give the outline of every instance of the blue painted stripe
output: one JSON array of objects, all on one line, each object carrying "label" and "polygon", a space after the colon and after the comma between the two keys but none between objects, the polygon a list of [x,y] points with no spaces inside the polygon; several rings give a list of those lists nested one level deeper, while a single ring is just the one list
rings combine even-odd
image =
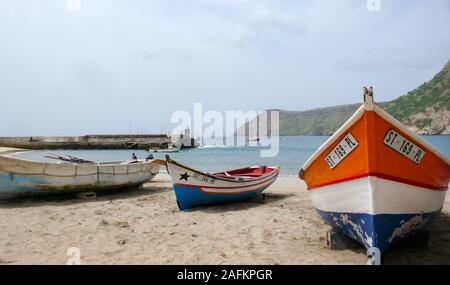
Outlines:
[{"label": "blue painted stripe", "polygon": [[393,244],[397,242],[411,237],[428,225],[439,215],[440,211],[428,213],[406,214],[381,214],[373,215],[365,213],[351,213],[327,212],[316,209],[322,218],[335,229],[348,236],[358,241],[367,248],[376,247],[383,253]]},{"label": "blue painted stripe", "polygon": [[26,176],[28,175],[12,174],[0,173],[0,199],[6,198],[19,197],[19,196],[30,195],[38,193],[47,193],[49,192],[42,189],[35,188],[37,184],[38,185],[43,184],[44,185],[49,183],[48,179],[44,176],[36,175]]},{"label": "blue painted stripe", "polygon": [[74,176],[68,177],[50,177],[43,175],[28,175],[0,173],[0,199],[6,199],[27,196],[33,196],[41,194],[53,194],[70,193],[86,191],[95,191],[122,188],[127,188],[140,185],[144,182],[139,181],[133,184],[129,183],[113,185],[98,183],[97,176],[94,176],[90,178]]},{"label": "blue painted stripe", "polygon": [[268,186],[264,188],[253,191],[245,192],[241,193],[227,194],[220,194],[203,192],[200,188],[187,186],[177,185],[175,183],[174,188],[178,204],[181,210],[184,210],[203,205],[218,203],[223,203],[235,201],[245,199],[255,195],[263,192]]}]

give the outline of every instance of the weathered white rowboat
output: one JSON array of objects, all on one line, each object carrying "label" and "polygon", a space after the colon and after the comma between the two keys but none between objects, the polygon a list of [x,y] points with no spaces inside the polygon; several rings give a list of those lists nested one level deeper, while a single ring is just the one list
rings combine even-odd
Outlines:
[{"label": "weathered white rowboat", "polygon": [[74,192],[110,190],[111,189],[128,188],[138,186],[153,179],[155,175],[159,172],[160,165],[153,162],[153,160],[137,160],[121,162],[93,163],[54,163],[42,162],[19,159],[9,156],[0,156],[0,199],[4,199],[41,194],[58,194]]}]

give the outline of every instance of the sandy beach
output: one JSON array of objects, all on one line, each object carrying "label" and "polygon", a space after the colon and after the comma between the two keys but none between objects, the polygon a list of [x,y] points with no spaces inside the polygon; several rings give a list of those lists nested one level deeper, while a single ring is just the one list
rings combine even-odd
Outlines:
[{"label": "sandy beach", "polygon": [[[81,255],[81,264],[365,264],[367,260],[364,248],[336,250],[326,248],[326,233],[329,228],[318,216],[312,207],[304,184],[295,177],[280,177],[276,183],[267,190],[266,201],[258,198],[236,203],[203,207],[184,212],[178,210],[168,175],[160,173],[152,182],[145,184],[143,188],[128,190],[124,192],[103,194],[91,199],[73,197],[39,198],[0,202],[0,264],[65,264],[69,258],[66,254],[69,247],[79,247]],[[385,255],[383,264],[450,264],[450,200],[447,196],[442,215],[430,226],[432,247],[428,248],[412,240],[396,246]]]}]

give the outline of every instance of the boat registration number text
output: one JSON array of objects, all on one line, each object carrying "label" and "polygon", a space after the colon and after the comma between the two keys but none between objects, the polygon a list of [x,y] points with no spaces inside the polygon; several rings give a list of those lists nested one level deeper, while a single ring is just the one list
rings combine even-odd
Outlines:
[{"label": "boat registration number text", "polygon": [[390,147],[401,154],[418,164],[420,163],[426,152],[416,145],[395,131],[390,129],[387,133],[384,139],[384,144]]},{"label": "boat registration number text", "polygon": [[215,179],[207,176],[196,173],[195,172],[193,176],[196,180],[210,184],[214,184],[215,183]]},{"label": "boat registration number text", "polygon": [[325,158],[325,160],[331,169],[335,167],[349,154],[358,146],[358,144],[357,140],[353,137],[351,133],[348,133],[338,144]]}]

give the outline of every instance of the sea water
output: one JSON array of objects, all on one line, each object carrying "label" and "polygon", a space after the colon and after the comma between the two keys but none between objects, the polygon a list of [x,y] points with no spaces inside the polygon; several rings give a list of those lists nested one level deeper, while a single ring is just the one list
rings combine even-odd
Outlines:
[{"label": "sea water", "polygon": [[[191,167],[210,172],[227,170],[252,165],[277,165],[281,166],[281,175],[297,175],[304,162],[329,138],[325,136],[286,136],[280,138],[280,144],[278,156],[272,157],[261,157],[261,150],[264,147],[240,147],[208,145],[199,148],[182,150],[176,153],[169,153],[170,157],[178,161]],[[48,153],[55,153],[69,155],[100,162],[130,160],[134,152],[138,158],[145,158],[150,154],[143,150],[38,150],[16,154],[17,157],[33,160],[54,162],[55,160],[44,158]],[[444,154],[450,157],[450,136],[423,136],[423,138],[432,144]],[[156,158],[164,159],[166,154],[162,153],[151,153]]]}]

